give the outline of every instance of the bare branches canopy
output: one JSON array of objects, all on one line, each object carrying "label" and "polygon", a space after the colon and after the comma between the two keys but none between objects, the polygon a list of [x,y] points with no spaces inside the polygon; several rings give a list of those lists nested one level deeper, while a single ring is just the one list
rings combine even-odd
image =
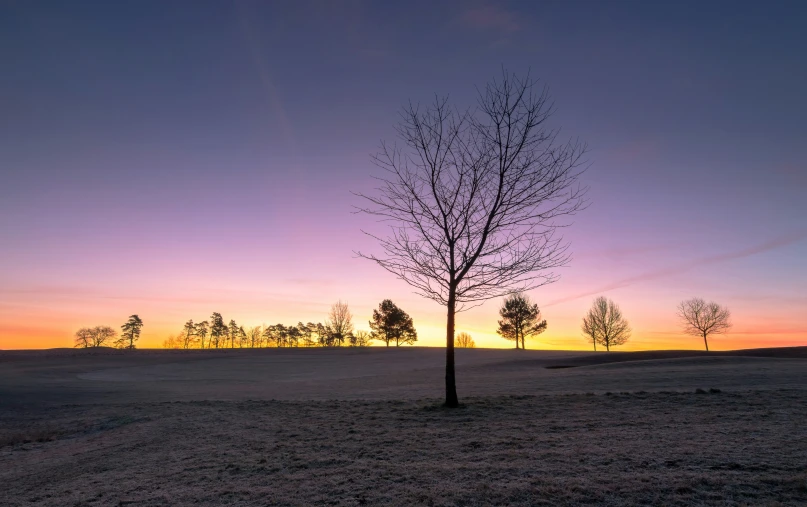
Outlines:
[{"label": "bare branches canopy", "polygon": [[83,328],[78,330],[75,335],[75,347],[85,348],[106,346],[111,344],[111,340],[117,335],[116,331],[112,328],[108,326],[96,326],[92,328]]},{"label": "bare branches canopy", "polygon": [[606,297],[598,297],[594,302],[591,308],[583,319],[582,328],[583,333],[590,339],[594,346],[595,352],[597,343],[605,347],[608,352],[611,347],[625,344],[631,336],[631,329],[628,322],[624,317],[618,305]]},{"label": "bare branches canopy", "polygon": [[678,307],[678,315],[684,327],[684,332],[691,335],[703,337],[705,347],[707,352],[709,350],[707,337],[711,334],[720,334],[725,332],[732,326],[730,318],[731,316],[729,309],[714,302],[707,302],[700,298],[693,298],[680,303]]},{"label": "bare branches canopy", "polygon": [[347,304],[340,300],[332,305],[326,324],[326,326],[330,331],[332,339],[332,345],[340,346],[350,339],[354,328],[352,321],[352,315]]},{"label": "bare branches canopy", "polygon": [[359,210],[388,222],[388,236],[376,236],[384,255],[361,254],[414,287],[416,292],[447,307],[446,406],[457,406],[453,360],[455,312],[492,298],[534,288],[556,280],[551,270],[568,262],[567,246],[555,232],[566,223],[562,220],[582,208],[584,190],[580,185],[581,159],[586,147],[577,141],[561,141],[556,130],[547,125],[554,108],[545,89],[529,78],[521,79],[503,72],[501,79],[491,81],[479,94],[476,109],[461,111],[450,106],[447,99],[437,99],[427,108],[412,104],[403,109],[397,129],[401,145],[383,144],[374,160],[385,172],[374,195],[362,195],[368,204]]},{"label": "bare branches canopy", "polygon": [[506,339],[515,341],[517,350],[521,341],[521,348],[525,350],[525,338],[536,336],[547,329],[547,320],[540,320],[541,314],[537,304],[533,304],[528,295],[519,292],[511,295],[506,298],[499,312],[502,319],[498,321],[499,326],[497,333]]},{"label": "bare branches canopy", "polygon": [[476,346],[474,341],[470,334],[466,332],[459,332],[456,337],[456,346],[459,348],[475,348]]}]

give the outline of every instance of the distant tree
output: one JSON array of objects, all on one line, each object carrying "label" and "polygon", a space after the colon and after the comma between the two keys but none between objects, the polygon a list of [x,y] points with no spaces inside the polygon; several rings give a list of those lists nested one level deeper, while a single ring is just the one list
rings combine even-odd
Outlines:
[{"label": "distant tree", "polygon": [[328,344],[332,346],[342,346],[346,340],[348,336],[353,330],[352,315],[348,308],[348,304],[340,300],[332,305],[326,325],[329,331],[329,337]]},{"label": "distant tree", "polygon": [[235,348],[235,344],[237,340],[240,341],[240,329],[236,322],[231,319],[228,326],[228,336],[230,340],[231,348]]},{"label": "distant tree", "polygon": [[352,346],[363,347],[369,346],[372,338],[370,333],[364,330],[358,330],[353,333],[353,341]]},{"label": "distant tree", "polygon": [[299,322],[297,325],[300,335],[301,342],[302,346],[307,347],[311,347],[315,345],[314,336],[316,332],[316,324],[310,322],[306,324]]},{"label": "distant tree", "polygon": [[297,326],[286,326],[287,340],[287,346],[292,347],[298,347],[302,334]]},{"label": "distant tree", "polygon": [[247,329],[245,333],[246,335],[247,346],[251,348],[255,348],[260,346],[261,340],[262,328],[259,326],[254,326]]},{"label": "distant tree", "polygon": [[196,326],[193,322],[193,320],[190,320],[185,323],[181,336],[182,338],[182,348],[187,349],[191,346],[193,339],[196,335],[197,330]]},{"label": "distant tree", "polygon": [[207,337],[209,330],[209,325],[208,321],[202,321],[202,322],[195,324],[195,332],[196,336],[200,338],[200,348],[203,349],[205,348],[205,338]]},{"label": "distant tree", "polygon": [[264,346],[269,347],[273,346],[275,343],[274,326],[264,325],[262,335]]},{"label": "distant tree", "polygon": [[627,342],[631,334],[631,330],[628,322],[624,317],[618,305],[608,298],[598,297],[594,302],[592,307],[583,319],[582,330],[591,340],[596,352],[596,345],[600,344],[610,351],[610,347],[621,345]]},{"label": "distant tree", "polygon": [[584,189],[579,188],[580,163],[586,147],[574,141],[559,141],[557,131],[547,125],[554,107],[546,92],[528,77],[522,80],[503,71],[502,80],[494,80],[478,93],[478,107],[473,110],[451,107],[446,99],[436,99],[433,105],[423,108],[411,104],[403,110],[396,129],[403,146],[384,145],[374,160],[387,174],[380,177],[376,196],[361,195],[369,203],[361,211],[381,218],[391,226],[387,237],[375,236],[384,251],[384,256],[360,254],[414,287],[419,294],[435,301],[447,308],[446,335],[446,407],[457,407],[454,356],[455,313],[486,300],[550,283],[556,279],[550,270],[568,263],[567,247],[554,233],[564,223],[559,219],[577,212],[584,204]]},{"label": "distant tree", "polygon": [[378,309],[373,311],[372,319],[369,323],[371,330],[371,337],[376,340],[383,341],[388,348],[391,342],[395,342],[396,346],[400,346],[401,343],[408,344],[414,343],[417,339],[417,334],[414,328],[412,318],[389,299],[385,299],[379,305]]},{"label": "distant tree", "polygon": [[476,346],[474,341],[470,334],[463,332],[459,332],[456,337],[456,344],[458,348],[475,348]]},{"label": "distant tree", "polygon": [[210,334],[210,338],[209,347],[219,348],[223,343],[227,336],[228,331],[228,327],[224,324],[223,319],[220,313],[215,312],[211,315]]},{"label": "distant tree", "polygon": [[507,297],[504,301],[499,313],[502,319],[498,321],[499,326],[497,333],[506,339],[515,341],[517,350],[521,341],[521,348],[525,349],[525,338],[534,337],[548,329],[546,320],[540,320],[541,314],[537,304],[533,304],[528,295],[518,292]]},{"label": "distant tree", "polygon": [[92,346],[92,328],[82,328],[75,332],[75,348],[88,348]]},{"label": "distant tree", "polygon": [[169,335],[163,342],[163,349],[183,349],[185,341],[184,330],[176,335]]},{"label": "distant tree", "polygon": [[110,343],[112,339],[116,337],[117,333],[114,329],[108,326],[97,326],[92,329],[91,336],[91,346],[96,347],[100,347],[104,346],[108,343]]},{"label": "distant tree", "polygon": [[726,332],[732,325],[730,319],[731,315],[729,309],[714,302],[707,302],[700,298],[694,298],[680,303],[678,307],[678,315],[684,326],[684,332],[691,335],[703,337],[705,347],[707,352],[709,350],[707,337],[711,334],[721,334]]},{"label": "distant tree", "polygon": [[120,348],[133,349],[135,348],[135,343],[139,338],[143,324],[142,320],[140,319],[138,315],[131,315],[126,323],[121,326],[122,332],[120,337],[117,342],[117,343]]},{"label": "distant tree", "polygon": [[325,325],[321,323],[317,323],[316,326],[317,343],[321,346],[331,346],[331,332],[329,328]]}]

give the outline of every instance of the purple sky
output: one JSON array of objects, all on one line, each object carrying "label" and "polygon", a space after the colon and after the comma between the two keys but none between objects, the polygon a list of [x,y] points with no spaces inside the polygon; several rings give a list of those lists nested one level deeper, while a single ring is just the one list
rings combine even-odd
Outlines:
[{"label": "purple sky", "polygon": [[[424,345],[440,344],[443,309],[412,294],[410,288],[352,252],[378,249],[360,230],[379,226],[350,212],[357,192],[372,189],[370,156],[382,140],[392,140],[400,106],[446,94],[459,106],[473,105],[475,90],[506,68],[523,75],[528,69],[549,86],[558,111],[552,122],[588,143],[590,206],[566,233],[575,258],[556,284],[532,292],[549,322],[549,330],[534,346],[584,348],[578,321],[596,295],[614,297],[634,324],[634,348],[699,346],[681,335],[674,317],[676,302],[693,295],[718,300],[734,310],[735,330],[724,346],[803,343],[807,337],[807,168],[806,163],[807,4],[803,2],[503,2],[149,2],[10,2],[0,2],[0,172],[0,348],[70,345],[75,328],[99,324],[118,326],[133,312],[145,320],[143,346],[157,346],[189,318],[200,320],[217,311],[246,324],[324,320],[329,305],[339,298],[349,301],[361,329],[382,298],[392,298],[413,316]],[[470,331],[483,346],[508,346],[495,336],[497,300],[459,317],[458,329]]]}]

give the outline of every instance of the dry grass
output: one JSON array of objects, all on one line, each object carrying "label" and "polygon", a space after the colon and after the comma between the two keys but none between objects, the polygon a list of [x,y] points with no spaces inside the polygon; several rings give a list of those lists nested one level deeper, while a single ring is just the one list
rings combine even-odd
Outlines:
[{"label": "dry grass", "polygon": [[[503,356],[481,351],[467,356],[460,377],[465,407],[453,410],[443,409],[436,398],[416,397],[418,393],[439,391],[439,368],[423,363],[430,351],[366,353],[199,355],[129,355],[53,361],[6,361],[0,380],[0,505],[292,505],[315,504],[356,505],[807,505],[807,397],[804,359],[664,357],[626,363],[593,364],[590,356],[543,354]],[[287,395],[286,401],[271,401],[279,393]]]}]

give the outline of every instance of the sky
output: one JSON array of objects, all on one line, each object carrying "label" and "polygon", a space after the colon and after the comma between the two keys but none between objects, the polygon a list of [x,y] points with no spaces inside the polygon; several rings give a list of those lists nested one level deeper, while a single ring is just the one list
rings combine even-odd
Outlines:
[{"label": "sky", "polygon": [[[595,297],[605,295],[619,304],[634,330],[625,350],[701,348],[702,340],[682,334],[675,308],[680,300],[698,296],[730,307],[734,324],[730,333],[710,340],[712,350],[807,344],[807,95],[803,92],[807,76],[807,5],[803,2],[495,2],[245,1],[33,2],[5,0],[0,9],[0,349],[69,347],[78,327],[122,324],[134,313],[145,322],[139,347],[158,347],[189,319],[202,320],[217,312],[244,325],[325,321],[331,303],[347,301],[361,330],[381,300],[390,298],[413,317],[421,345],[444,345],[445,310],[354,252],[381,253],[376,242],[361,232],[379,227],[370,217],[353,214],[357,192],[372,192],[378,170],[370,160],[382,141],[393,141],[400,107],[447,94],[458,107],[473,106],[478,88],[506,70],[542,80],[556,104],[553,127],[588,144],[586,183],[590,204],[563,233],[574,257],[555,283],[529,292],[549,326],[528,348],[589,349],[579,323]],[[495,333],[500,299],[458,315],[457,330],[469,332],[481,347],[512,347]]]}]

